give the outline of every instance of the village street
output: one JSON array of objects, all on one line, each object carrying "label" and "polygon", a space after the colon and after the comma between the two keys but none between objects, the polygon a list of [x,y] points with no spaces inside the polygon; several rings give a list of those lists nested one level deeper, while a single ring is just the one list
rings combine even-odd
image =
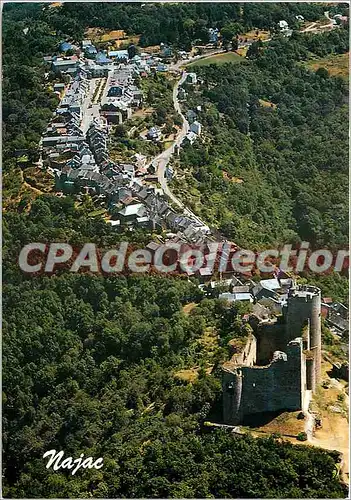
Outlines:
[{"label": "village street", "polygon": [[82,110],[82,116],[81,129],[85,135],[89,127],[95,118],[100,119],[100,113],[99,115],[100,108],[100,104],[93,104],[93,98],[95,90],[100,80],[91,79],[89,82],[90,85],[88,94],[85,99],[83,103]]},{"label": "village street", "polygon": [[186,79],[187,73],[184,71],[180,80],[178,80],[173,89],[173,101],[175,109],[181,117],[183,122],[180,130],[174,143],[162,153],[153,159],[151,163],[157,168],[157,172],[158,180],[164,193],[177,205],[181,208],[184,208],[183,203],[174,196],[169,189],[167,184],[167,180],[165,176],[165,169],[175,151],[176,146],[179,147],[182,141],[188,132],[189,128],[189,125],[185,117],[181,111],[178,99],[178,93],[179,87],[183,84]]},{"label": "village street", "polygon": [[[158,181],[160,184],[163,191],[176,205],[182,209],[185,215],[190,217],[200,223],[201,225],[206,226],[206,223],[197,216],[180,201],[171,191],[168,186],[165,171],[170,160],[175,151],[179,149],[182,142],[189,130],[189,124],[181,110],[178,98],[178,91],[180,86],[185,82],[187,75],[186,71],[183,71],[181,78],[178,80],[173,89],[173,101],[175,109],[182,119],[183,123],[181,128],[178,133],[175,141],[169,148],[153,159],[152,163],[157,170]],[[181,64],[185,64],[183,60]]]},{"label": "village street", "polygon": [[[187,73],[184,69],[180,80],[178,80],[173,89],[173,100],[174,108],[181,117],[183,122],[182,126],[177,135],[175,142],[166,150],[154,158],[148,165],[154,164],[157,172],[158,181],[163,191],[172,201],[175,204],[183,210],[184,214],[196,220],[203,225],[207,224],[197,216],[180,201],[171,191],[168,186],[167,179],[165,175],[166,168],[170,161],[172,156],[180,146],[189,129],[189,124],[182,112],[178,98],[179,87],[186,81]],[[216,54],[225,53],[224,49],[216,49],[204,55],[195,56],[188,59],[179,61],[169,67],[169,71],[179,71],[183,67],[192,62],[199,59],[204,59],[212,56]],[[250,45],[250,43],[240,44],[240,48]]]}]

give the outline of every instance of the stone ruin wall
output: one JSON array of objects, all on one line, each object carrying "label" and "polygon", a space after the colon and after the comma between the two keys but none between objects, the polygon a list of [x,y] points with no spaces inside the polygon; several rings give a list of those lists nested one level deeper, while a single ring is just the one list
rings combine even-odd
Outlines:
[{"label": "stone ruin wall", "polygon": [[237,348],[236,343],[238,340],[240,343],[240,339],[233,339],[233,342],[230,343],[234,353],[231,359],[228,363],[228,365],[242,365],[251,366],[256,363],[257,347],[257,343],[256,338],[251,332],[248,336],[244,345]]},{"label": "stone ruin wall", "polygon": [[266,367],[242,368],[243,380],[243,391],[241,405],[242,418],[250,414],[268,412],[273,412],[279,410],[298,410],[302,408],[302,379],[301,375],[303,362],[302,346],[300,340],[295,340],[290,342],[285,349],[285,353],[278,351],[278,359],[273,359],[271,363]]},{"label": "stone ruin wall", "polygon": [[285,324],[272,324],[258,325],[256,330],[257,342],[253,341],[251,335],[240,353],[235,354],[230,362],[223,365],[223,413],[224,421],[233,425],[241,424],[246,416],[260,413],[289,410],[301,410],[304,406],[304,398],[306,389],[314,391],[320,376],[321,343],[320,292],[319,288],[308,286],[298,286],[289,292],[288,305],[284,313]]},{"label": "stone ruin wall", "polygon": [[[304,327],[308,324],[309,332],[309,350],[313,352],[314,362],[314,374],[310,376],[318,383],[321,375],[321,293],[319,288],[313,286],[303,285],[291,290],[288,300],[288,306],[285,315],[287,336],[291,339],[301,335]],[[313,363],[309,362],[310,366]]]},{"label": "stone ruin wall", "polygon": [[266,323],[261,325],[259,324],[256,329],[255,334],[257,338],[257,364],[262,365],[268,365],[273,358],[274,351],[281,351],[285,352],[288,342],[293,339],[288,339],[285,330],[285,325],[277,323]]},{"label": "stone ruin wall", "polygon": [[290,342],[284,352],[276,352],[274,359],[266,366],[240,366],[231,371],[224,371],[223,380],[224,398],[224,421],[235,425],[241,423],[247,416],[257,413],[272,412],[280,410],[298,410],[303,407],[304,381],[303,377],[304,355],[302,351],[302,343],[300,338]]}]

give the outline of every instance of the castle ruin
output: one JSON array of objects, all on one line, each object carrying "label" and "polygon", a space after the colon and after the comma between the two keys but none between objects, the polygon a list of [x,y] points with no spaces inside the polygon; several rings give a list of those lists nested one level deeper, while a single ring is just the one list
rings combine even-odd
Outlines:
[{"label": "castle ruin", "polygon": [[244,422],[247,417],[268,412],[303,410],[307,390],[314,392],[317,384],[320,380],[321,366],[321,293],[319,288],[306,285],[293,285],[289,290],[281,321],[272,322],[258,321],[254,329],[242,345],[237,345],[237,351],[229,362],[224,364],[222,381],[223,393],[223,417],[226,424],[236,425]]}]

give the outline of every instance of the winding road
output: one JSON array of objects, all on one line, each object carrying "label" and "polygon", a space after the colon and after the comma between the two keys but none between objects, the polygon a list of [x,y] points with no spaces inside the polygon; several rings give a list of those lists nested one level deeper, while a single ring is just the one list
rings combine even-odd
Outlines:
[{"label": "winding road", "polygon": [[[186,71],[183,70],[181,78],[176,83],[173,89],[173,100],[174,108],[182,119],[182,126],[177,135],[176,139],[172,145],[148,163],[147,167],[154,165],[157,173],[158,181],[165,195],[176,205],[183,210],[184,214],[196,220],[200,224],[208,227],[206,223],[193,213],[190,209],[185,206],[183,202],[172,193],[168,186],[167,179],[165,175],[166,168],[172,156],[175,152],[176,147],[180,147],[183,140],[189,130],[189,124],[182,112],[181,109],[178,98],[179,87],[185,82],[187,75]],[[217,54],[225,53],[226,51],[222,49],[216,49],[204,55],[195,56],[189,59],[179,61],[169,67],[169,71],[179,71],[186,65],[199,59],[204,59]],[[240,48],[251,44],[249,43],[240,44]]]},{"label": "winding road", "polygon": [[[208,225],[184,205],[184,203],[175,196],[168,187],[167,180],[165,173],[166,168],[177,147],[178,149],[189,130],[189,124],[181,110],[178,98],[178,91],[180,86],[185,82],[187,75],[186,71],[183,71],[181,78],[176,83],[173,89],[173,103],[175,109],[182,119],[182,126],[177,135],[176,139],[172,145],[153,159],[147,166],[154,165],[157,170],[158,181],[163,191],[168,198],[183,211],[184,215],[188,216],[197,221],[201,225],[206,226]],[[182,66],[186,61],[182,61]],[[171,69],[175,69],[174,65]]]},{"label": "winding road", "polygon": [[168,186],[166,177],[165,176],[165,170],[174,152],[176,147],[180,147],[181,142],[189,131],[189,124],[186,119],[181,110],[178,98],[178,93],[179,87],[183,84],[186,79],[187,73],[184,71],[180,80],[178,80],[173,89],[173,101],[175,109],[182,119],[182,126],[177,135],[175,142],[163,152],[154,158],[151,163],[157,168],[157,172],[158,180],[164,193],[178,206],[183,209],[185,208],[184,204],[171,192]]},{"label": "winding road", "polygon": [[[174,108],[182,119],[182,126],[177,135],[176,139],[172,145],[149,162],[146,166],[147,168],[152,165],[155,167],[157,173],[158,181],[165,195],[176,205],[183,210],[184,214],[196,220],[206,227],[206,223],[203,221],[184,205],[184,203],[172,193],[168,186],[167,179],[165,175],[166,168],[172,156],[175,152],[176,147],[180,147],[183,140],[189,130],[189,124],[181,110],[178,98],[178,91],[180,86],[185,82],[187,74],[183,68],[182,76],[176,83],[173,89],[173,100]],[[217,54],[225,53],[225,49],[219,48],[221,49],[215,49],[205,54],[200,55],[187,59],[178,61],[169,67],[169,71],[178,72],[185,66],[197,60],[207,58]],[[249,41],[251,42],[240,43],[239,48],[249,47],[254,41]],[[315,29],[314,23],[305,30]],[[266,43],[272,39],[270,38],[263,41]],[[332,20],[326,15],[326,16],[332,23]]]}]

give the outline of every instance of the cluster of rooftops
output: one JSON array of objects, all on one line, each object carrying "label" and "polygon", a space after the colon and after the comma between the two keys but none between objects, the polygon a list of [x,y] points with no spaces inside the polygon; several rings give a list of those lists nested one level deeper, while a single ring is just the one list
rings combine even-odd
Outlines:
[{"label": "cluster of rooftops", "polygon": [[[219,282],[221,286],[227,287],[228,291],[219,293],[219,298],[224,299],[231,303],[239,301],[252,303],[259,301],[271,310],[280,315],[287,302],[289,290],[292,285],[292,279],[287,277],[278,280],[277,278],[269,279],[263,279],[256,283],[250,279],[243,283],[238,280],[238,278],[230,278]],[[213,289],[220,285],[216,282],[211,282],[210,284]],[[204,284],[199,286],[204,289]]]},{"label": "cluster of rooftops", "polygon": [[[92,124],[87,133],[87,144],[99,168],[98,169],[82,166],[76,169],[67,164],[61,171],[55,171],[57,189],[64,192],[85,192],[102,197],[106,201],[111,217],[109,221],[113,226],[128,227],[132,229],[137,226],[147,227],[151,229],[157,226],[170,228],[178,232],[178,237],[195,244],[201,243],[209,233],[209,229],[191,218],[175,212],[169,204],[164,195],[162,190],[152,185],[148,185],[135,175],[136,171],[135,164],[116,164],[108,160],[104,146],[107,133],[96,124]],[[82,151],[76,154],[82,155]]]},{"label": "cluster of rooftops", "polygon": [[[134,83],[134,77],[139,73],[135,71],[135,66],[139,66],[139,70],[152,67],[150,61],[156,62],[150,54],[132,55],[127,51],[110,51],[105,59],[101,58],[89,40],[83,40],[82,47],[85,57],[75,54],[70,56],[53,59],[52,64],[54,70],[71,76],[69,84],[55,82],[54,90],[60,94],[61,99],[58,107],[42,139],[43,158],[48,168],[55,176],[55,185],[57,190],[64,193],[89,193],[97,198],[101,198],[101,205],[106,203],[111,216],[109,221],[113,226],[134,228],[139,226],[153,228],[157,226],[171,228],[180,239],[196,244],[203,242],[210,233],[210,229],[195,218],[177,213],[169,204],[162,190],[145,183],[153,179],[151,167],[146,165],[146,157],[137,153],[131,163],[117,163],[111,160],[108,151],[108,130],[110,124],[120,123],[131,115],[132,109],[142,106],[143,94]],[[92,89],[94,72],[89,70],[98,62],[101,67],[105,67],[106,83],[96,114],[90,114],[89,109],[93,107]],[[189,135],[200,135],[201,126],[194,113],[189,119],[191,123]],[[160,140],[160,131],[156,126],[148,131],[147,138],[151,140]],[[60,46],[61,52],[75,51],[76,47],[66,42]],[[196,74],[190,74],[190,83],[196,82]],[[73,62],[78,73],[71,72]],[[95,56],[93,62],[88,56]]]},{"label": "cluster of rooftops", "polygon": [[116,64],[128,64],[134,73],[142,77],[146,77],[150,72],[164,72],[168,70],[167,65],[163,62],[172,55],[172,49],[162,43],[159,54],[151,54],[147,52],[136,53],[135,47],[132,44],[128,49],[114,50],[100,50],[94,45],[90,39],[84,39],[80,47],[74,44],[65,41],[60,44],[59,50],[60,54],[53,56],[48,56],[44,58],[45,62],[51,63],[51,68],[55,73],[63,72],[75,76],[80,73],[85,73],[86,78],[91,78],[107,76],[108,71],[114,68]]}]

